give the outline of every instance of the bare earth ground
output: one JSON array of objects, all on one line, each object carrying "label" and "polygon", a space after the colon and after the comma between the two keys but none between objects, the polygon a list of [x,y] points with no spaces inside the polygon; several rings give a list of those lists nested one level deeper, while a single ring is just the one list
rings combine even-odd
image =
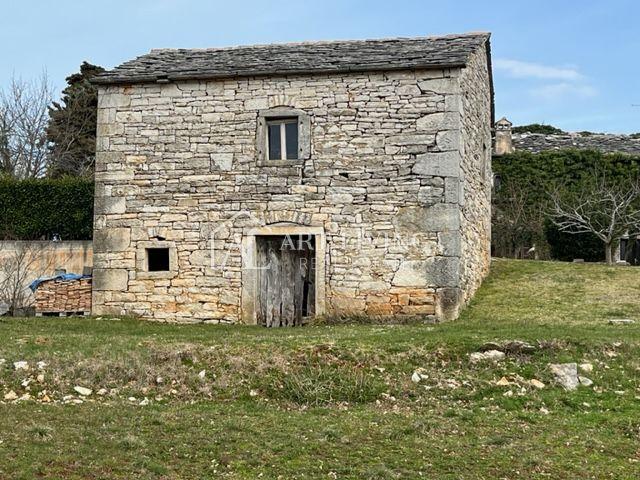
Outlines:
[{"label": "bare earth ground", "polygon": [[[380,479],[407,478],[460,479],[531,478],[640,478],[640,272],[637,268],[494,260],[492,275],[458,321],[437,325],[322,325],[293,329],[270,330],[254,327],[179,326],[155,324],[126,319],[0,319],[0,420],[0,479],[261,478]],[[567,392],[555,384],[547,365],[551,362],[591,363],[593,386]],[[488,341],[523,340],[536,347],[532,353],[512,352],[501,362],[470,363],[469,355]],[[609,325],[611,318],[635,319],[633,325]],[[76,386],[92,389],[91,395],[79,395]],[[14,369],[17,361],[26,361],[28,369]],[[544,389],[531,386],[531,379],[542,381]]]}]

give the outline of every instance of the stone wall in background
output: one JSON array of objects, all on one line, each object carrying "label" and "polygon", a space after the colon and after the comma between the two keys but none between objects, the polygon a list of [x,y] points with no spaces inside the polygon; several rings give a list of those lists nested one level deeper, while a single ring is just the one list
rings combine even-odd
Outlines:
[{"label": "stone wall in background", "polygon": [[[15,265],[21,265],[20,269],[27,272],[19,275],[24,279],[24,290],[36,278],[53,275],[57,269],[64,269],[68,273],[75,273],[82,274],[85,267],[93,267],[93,250],[91,241],[63,241],[59,242],[45,241],[0,241],[0,284],[6,278],[8,273],[15,271]],[[33,301],[33,295],[28,296],[29,303]]]},{"label": "stone wall in background", "polygon": [[532,133],[512,133],[512,144],[514,149],[539,153],[543,151],[573,148],[578,149],[589,149],[601,151],[607,153],[617,152],[640,155],[640,138],[635,138],[628,135],[602,134],[584,134],[578,133],[556,134],[552,135]]},{"label": "stone wall in background", "polygon": [[[99,98],[94,246],[94,313],[132,314],[163,321],[202,322],[238,322],[242,317],[242,240],[252,228],[281,224],[320,227],[326,239],[324,284],[328,314],[389,315],[454,315],[465,294],[452,298],[451,292],[472,292],[485,274],[489,248],[486,238],[490,218],[486,194],[490,132],[486,63],[477,60],[478,74],[466,74],[465,84],[473,93],[463,100],[460,89],[460,70],[253,78],[101,88]],[[307,112],[310,124],[310,154],[303,161],[275,166],[259,161],[256,138],[260,111],[282,106]],[[155,244],[169,248],[176,263],[160,276],[144,271],[144,250]],[[473,182],[464,195],[466,180]],[[472,258],[460,261],[467,251]],[[469,111],[469,120],[460,116]]]}]

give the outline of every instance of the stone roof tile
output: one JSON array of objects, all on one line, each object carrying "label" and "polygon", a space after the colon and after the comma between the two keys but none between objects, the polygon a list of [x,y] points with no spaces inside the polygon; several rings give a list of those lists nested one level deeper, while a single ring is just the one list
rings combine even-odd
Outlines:
[{"label": "stone roof tile", "polygon": [[463,67],[478,48],[487,45],[490,33],[469,33],[432,37],[295,43],[200,49],[158,49],[122,64],[94,78],[94,84],[123,84],[195,79],[204,79],[293,74],[377,71]]},{"label": "stone roof tile", "polygon": [[635,138],[628,135],[604,134],[593,133],[588,135],[577,133],[555,134],[519,133],[513,133],[512,140],[515,150],[522,150],[534,153],[565,149],[584,149],[597,150],[606,153],[612,153],[616,152],[636,155],[640,155],[640,138]]}]

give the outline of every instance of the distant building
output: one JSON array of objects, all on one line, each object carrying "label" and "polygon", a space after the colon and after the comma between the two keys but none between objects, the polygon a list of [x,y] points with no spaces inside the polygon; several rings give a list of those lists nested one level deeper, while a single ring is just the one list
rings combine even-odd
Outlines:
[{"label": "distant building", "polygon": [[494,155],[501,155],[511,153],[515,151],[528,151],[534,153],[572,148],[596,150],[606,153],[623,153],[640,155],[640,138],[636,138],[629,135],[617,134],[579,133],[546,134],[534,133],[512,133],[512,122],[503,117],[495,123],[495,138]]}]

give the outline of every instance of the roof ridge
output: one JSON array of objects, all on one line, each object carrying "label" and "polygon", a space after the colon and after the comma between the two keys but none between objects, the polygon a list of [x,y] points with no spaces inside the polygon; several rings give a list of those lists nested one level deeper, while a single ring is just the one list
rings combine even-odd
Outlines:
[{"label": "roof ridge", "polygon": [[623,133],[601,132],[590,132],[586,135],[580,131],[572,131],[574,132],[552,133],[530,132],[514,132],[513,134],[514,136],[521,135],[535,136],[556,137],[572,137],[576,136],[584,138],[599,136],[603,136],[626,137],[635,141],[640,141],[640,138],[635,137],[631,136],[634,134]]},{"label": "roof ridge", "polygon": [[347,43],[354,44],[372,42],[414,41],[418,41],[465,37],[477,37],[484,36],[489,38],[492,33],[485,31],[476,31],[453,34],[433,35],[424,36],[406,37],[401,36],[397,37],[370,38],[360,39],[309,40],[289,42],[259,43],[216,47],[182,48],[178,47],[156,48],[151,49],[149,53],[178,52],[184,51],[195,52],[200,52],[233,50],[249,48],[263,48],[290,46],[298,46],[329,45],[339,43]]}]

